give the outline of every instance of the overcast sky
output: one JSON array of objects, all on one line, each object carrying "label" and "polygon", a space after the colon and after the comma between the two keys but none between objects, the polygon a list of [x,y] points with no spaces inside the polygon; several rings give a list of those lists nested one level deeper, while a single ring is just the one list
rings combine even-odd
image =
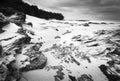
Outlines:
[{"label": "overcast sky", "polygon": [[52,11],[55,11],[63,13],[63,15],[64,15],[66,19],[78,19],[76,20],[80,19],[79,20],[83,19],[94,20],[94,19],[101,20],[120,20],[120,0],[22,0],[25,1],[30,2],[32,4],[39,6],[41,8],[48,9]]}]

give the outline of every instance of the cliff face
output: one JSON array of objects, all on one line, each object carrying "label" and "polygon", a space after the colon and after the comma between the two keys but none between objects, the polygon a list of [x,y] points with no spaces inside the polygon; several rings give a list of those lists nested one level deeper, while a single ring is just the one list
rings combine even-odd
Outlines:
[{"label": "cliff face", "polygon": [[21,0],[1,0],[0,2],[0,6],[3,7],[10,7],[14,9],[29,15],[44,19],[48,19],[46,20],[52,19],[63,20],[64,18],[64,16],[60,13],[58,13],[48,12],[41,9],[38,9],[38,7],[33,5],[31,7],[29,4],[25,3]]},{"label": "cliff face", "polygon": [[[0,39],[0,81],[20,81],[22,74],[20,74],[24,71],[27,71],[36,69],[40,69],[44,68],[47,62],[47,58],[45,56],[39,49],[41,45],[35,43],[30,44],[31,38],[27,34],[28,31],[25,29],[24,31],[25,26],[24,28],[23,25],[30,26],[29,25],[29,22],[28,25],[27,25],[26,20],[26,15],[24,13],[20,12],[19,11],[9,7],[2,7],[4,6],[0,7],[0,38],[4,37],[7,37],[2,35],[6,33],[8,37],[9,36],[14,32],[15,35],[19,34],[20,37],[14,41],[9,45],[6,45],[5,47],[1,45],[1,41],[8,41],[17,37],[18,36],[13,36],[9,38],[3,39],[2,40]],[[27,49],[32,50],[29,53],[29,55],[27,51],[22,55],[18,55],[22,53],[23,47],[25,45],[30,45],[28,44],[32,45]],[[20,58],[21,57],[25,60],[27,59],[27,61],[25,61],[21,62],[24,64],[22,66],[18,66],[18,64],[16,64],[20,61],[16,60]],[[36,49],[31,49],[34,47]],[[10,26],[10,30],[9,28]],[[16,32],[15,30],[16,28]],[[5,29],[6,28],[8,29]],[[36,50],[37,49],[39,50]]]}]

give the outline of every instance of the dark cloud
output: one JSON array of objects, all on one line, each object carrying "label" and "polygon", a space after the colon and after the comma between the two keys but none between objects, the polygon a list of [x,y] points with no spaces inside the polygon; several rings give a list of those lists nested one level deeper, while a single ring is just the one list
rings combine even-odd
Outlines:
[{"label": "dark cloud", "polygon": [[120,0],[92,0],[91,4],[88,5],[90,10],[91,10],[95,13],[93,14],[97,14],[95,15],[99,14],[97,15],[101,14],[101,17],[98,19],[107,20],[120,20]]},{"label": "dark cloud", "polygon": [[116,5],[114,6],[119,5],[120,7],[120,0],[105,0],[107,1],[103,0],[105,1],[101,0],[101,3],[100,3],[103,7],[103,5],[106,6],[111,6]]},{"label": "dark cloud", "polygon": [[[96,8],[94,11],[94,13],[101,14],[102,14],[102,15],[101,19],[114,20],[120,20],[120,9],[117,5],[117,7],[112,6],[114,7],[106,7]],[[97,9],[98,9],[98,10],[97,11]]]}]

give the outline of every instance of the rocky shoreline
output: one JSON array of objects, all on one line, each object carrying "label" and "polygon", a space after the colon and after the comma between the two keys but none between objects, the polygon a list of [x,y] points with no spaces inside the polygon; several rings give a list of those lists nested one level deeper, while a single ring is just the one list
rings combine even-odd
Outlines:
[{"label": "rocky shoreline", "polygon": [[[0,36],[1,36],[0,43],[0,81],[21,81],[22,78],[25,77],[25,73],[28,73],[32,71],[38,70],[42,71],[40,75],[41,77],[43,74],[43,77],[48,76],[45,79],[49,76],[52,76],[53,81],[119,81],[120,79],[120,39],[119,41],[120,35],[119,24],[103,22],[80,21],[70,22],[72,21],[64,21],[50,20],[50,21],[38,19],[28,16],[20,12],[12,11],[14,12],[10,12],[9,16],[4,13],[0,14],[1,31]],[[8,29],[4,27],[11,27],[13,31],[9,33],[9,34],[13,33],[14,34],[7,38],[3,37],[6,36],[5,33],[10,31],[12,30],[6,30]],[[26,78],[27,81],[27,79],[31,81],[30,79]],[[16,31],[13,30],[16,28]],[[50,72],[54,74],[50,74],[50,73]],[[9,9],[7,12],[8,13]]]}]

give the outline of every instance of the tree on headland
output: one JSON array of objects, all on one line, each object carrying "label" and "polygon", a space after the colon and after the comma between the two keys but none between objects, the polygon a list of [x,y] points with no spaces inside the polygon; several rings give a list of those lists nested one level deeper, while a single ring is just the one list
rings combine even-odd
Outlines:
[{"label": "tree on headland", "polygon": [[32,6],[26,3],[21,0],[0,0],[0,7],[10,7],[14,9],[29,15],[34,16],[40,18],[42,18],[47,20],[52,19],[63,20],[64,18],[64,16],[60,13],[49,12],[38,8],[37,6],[33,5]]}]

